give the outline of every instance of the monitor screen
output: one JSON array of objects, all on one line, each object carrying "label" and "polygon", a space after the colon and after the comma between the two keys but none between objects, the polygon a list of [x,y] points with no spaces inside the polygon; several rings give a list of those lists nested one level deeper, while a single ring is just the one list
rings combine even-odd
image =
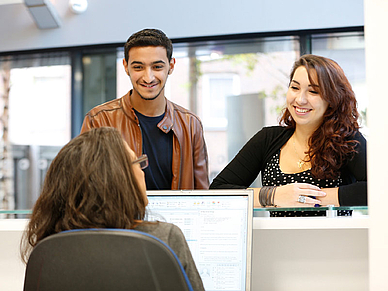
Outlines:
[{"label": "monitor screen", "polygon": [[196,190],[186,191],[147,191],[149,203],[147,209],[148,220],[156,220],[169,222],[178,226],[184,234],[203,282],[206,291],[226,290],[241,291],[250,290],[251,255],[252,241],[253,195],[253,190]]}]

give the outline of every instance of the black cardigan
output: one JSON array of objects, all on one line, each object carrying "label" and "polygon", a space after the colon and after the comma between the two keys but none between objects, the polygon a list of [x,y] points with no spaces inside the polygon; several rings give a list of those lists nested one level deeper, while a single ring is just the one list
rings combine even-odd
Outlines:
[{"label": "black cardigan", "polygon": [[[220,188],[224,189],[239,188],[248,188],[262,171],[263,172],[266,165],[276,152],[287,142],[294,132],[294,129],[280,126],[274,126],[270,127],[265,127],[254,135],[243,147],[230,163],[216,176],[210,186],[210,190]],[[367,205],[367,182],[366,159],[366,140],[359,131],[353,138],[360,142],[355,149],[359,152],[340,169],[343,185],[339,187],[339,204],[342,206],[363,206]]]}]

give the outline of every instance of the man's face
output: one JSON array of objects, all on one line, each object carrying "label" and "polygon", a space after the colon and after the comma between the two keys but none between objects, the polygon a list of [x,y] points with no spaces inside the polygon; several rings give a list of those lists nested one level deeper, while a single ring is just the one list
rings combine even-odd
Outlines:
[{"label": "man's face", "polygon": [[124,58],[123,63],[124,67],[131,80],[135,95],[139,95],[143,100],[153,100],[160,96],[164,97],[164,88],[169,74],[171,74],[174,68],[175,62],[174,58],[168,61],[166,49],[161,46],[153,47],[155,46],[148,46],[146,47],[134,47],[129,50],[128,63]]}]

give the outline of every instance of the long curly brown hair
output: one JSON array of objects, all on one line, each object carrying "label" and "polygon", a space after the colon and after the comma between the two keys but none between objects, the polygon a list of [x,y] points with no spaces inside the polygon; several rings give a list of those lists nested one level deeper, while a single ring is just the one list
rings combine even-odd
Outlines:
[{"label": "long curly brown hair", "polygon": [[[301,66],[305,67],[308,73],[309,80],[312,85],[318,85],[321,97],[329,103],[328,107],[324,115],[322,124],[315,131],[311,136],[309,140],[309,149],[307,153],[312,166],[311,171],[312,175],[316,178],[325,179],[337,179],[339,175],[341,167],[357,152],[356,147],[358,143],[354,138],[359,128],[358,120],[359,116],[357,109],[357,102],[352,88],[341,67],[333,60],[323,57],[315,55],[304,55],[294,63],[290,76],[290,83],[297,68]],[[280,124],[295,128],[296,124],[287,108],[285,108],[280,120]],[[318,84],[315,83],[312,77],[312,72],[316,73]]]},{"label": "long curly brown hair", "polygon": [[132,168],[132,160],[130,154],[126,148],[120,133],[116,129],[104,127],[90,130],[76,137],[63,147],[52,162],[46,175],[42,191],[33,208],[32,215],[21,242],[21,252],[23,261],[26,262],[33,247],[40,241],[50,235],[67,230],[89,228],[113,228],[130,229],[135,227],[136,221],[144,219],[147,200],[140,189]]}]

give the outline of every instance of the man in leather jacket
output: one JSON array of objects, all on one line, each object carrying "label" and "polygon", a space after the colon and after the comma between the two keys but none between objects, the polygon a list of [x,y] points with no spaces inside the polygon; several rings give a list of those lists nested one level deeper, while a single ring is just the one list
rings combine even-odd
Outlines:
[{"label": "man in leather jacket", "polygon": [[129,146],[133,149],[137,156],[144,154],[148,156],[149,166],[145,170],[147,190],[178,189],[208,189],[209,185],[208,172],[208,159],[201,121],[195,114],[168,100],[164,95],[165,85],[168,77],[174,70],[175,60],[172,56],[172,43],[162,31],[155,29],[145,29],[131,35],[125,45],[125,57],[123,61],[124,68],[130,79],[133,87],[128,93],[119,99],[112,100],[96,107],[89,111],[85,117],[82,127],[81,133],[91,128],[107,126],[119,129]]}]

